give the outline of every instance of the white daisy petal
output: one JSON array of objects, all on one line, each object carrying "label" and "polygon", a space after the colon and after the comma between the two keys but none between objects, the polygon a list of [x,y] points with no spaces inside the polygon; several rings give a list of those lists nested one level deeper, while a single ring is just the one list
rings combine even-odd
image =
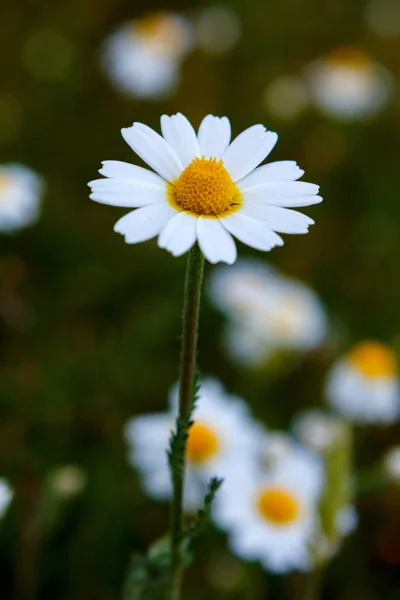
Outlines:
[{"label": "white daisy petal", "polygon": [[170,218],[176,214],[176,211],[166,203],[156,205],[146,206],[129,213],[117,221],[114,227],[114,231],[125,236],[125,243],[136,243],[150,239],[159,234]]},{"label": "white daisy petal", "polygon": [[188,213],[180,212],[171,218],[161,232],[158,241],[159,247],[167,250],[173,254],[173,256],[179,256],[183,254],[192,247],[196,240],[197,219]]},{"label": "white daisy petal", "polygon": [[197,236],[200,248],[207,260],[213,264],[220,262],[231,264],[235,262],[237,255],[236,246],[230,234],[224,228],[218,219],[200,217],[197,221]]},{"label": "white daisy petal", "polygon": [[182,164],[176,153],[165,140],[165,139],[149,127],[141,123],[134,123],[131,127],[122,129],[121,132],[125,140],[136,153],[141,158],[160,175],[168,181],[173,181],[179,176],[183,169]]},{"label": "white daisy petal", "polygon": [[261,221],[273,230],[281,233],[296,234],[307,233],[309,225],[315,224],[313,220],[304,214],[285,208],[272,206],[256,205],[245,205],[241,211],[242,214],[252,219]]},{"label": "white daisy petal", "polygon": [[145,183],[153,185],[158,185],[164,187],[165,181],[156,173],[144,168],[128,163],[120,161],[109,160],[102,162],[102,167],[99,171],[99,173],[106,177],[111,178],[126,179],[133,180],[137,182]]},{"label": "white daisy petal", "polygon": [[162,115],[161,120],[161,128],[163,137],[176,153],[182,164],[184,169],[195,157],[199,155],[199,145],[195,131],[186,117],[180,113],[171,116]]},{"label": "white daisy petal", "polygon": [[264,224],[238,213],[235,213],[223,219],[222,223],[227,230],[238,239],[245,244],[256,249],[263,251],[269,251],[275,246],[284,244],[282,238],[273,231],[269,229]]},{"label": "white daisy petal", "polygon": [[237,185],[241,191],[246,193],[246,198],[255,202],[268,203],[268,200],[297,198],[301,196],[312,196],[318,193],[319,189],[318,185],[301,181],[290,181],[288,182],[272,181],[254,186],[248,187],[240,181]]},{"label": "white daisy petal", "polygon": [[295,161],[276,161],[258,167],[244,178],[240,181],[241,189],[246,189],[255,185],[259,185],[271,181],[294,181],[300,178],[305,172],[301,169],[300,169]]},{"label": "white daisy petal", "polygon": [[278,137],[276,133],[267,131],[265,127],[259,124],[251,127],[247,129],[235,138],[222,157],[225,166],[234,181],[238,181],[247,175],[261,163],[268,155],[276,144]]},{"label": "white daisy petal", "polygon": [[200,154],[206,158],[215,158],[219,160],[228,147],[231,139],[231,127],[229,119],[226,117],[219,118],[212,115],[207,115],[203,120],[200,125],[198,133],[198,140],[200,148]]},{"label": "white daisy petal", "polygon": [[92,192],[89,197],[93,200],[101,203],[115,206],[130,207],[134,208],[154,204],[162,203],[167,201],[167,185],[165,181],[160,178],[161,186],[128,180],[118,179],[101,179],[92,181],[88,184],[91,188]]}]

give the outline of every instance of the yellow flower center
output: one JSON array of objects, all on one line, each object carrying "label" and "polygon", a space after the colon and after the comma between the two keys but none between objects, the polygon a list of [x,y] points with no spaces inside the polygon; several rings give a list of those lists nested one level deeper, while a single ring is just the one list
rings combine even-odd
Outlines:
[{"label": "yellow flower center", "polygon": [[358,48],[350,46],[343,46],[334,50],[327,55],[327,62],[331,65],[335,66],[346,67],[367,71],[371,70],[372,66],[372,63],[368,55]]},{"label": "yellow flower center", "polygon": [[190,462],[197,464],[203,463],[216,454],[219,448],[219,441],[217,435],[210,426],[196,421],[190,428],[187,444],[187,454]]},{"label": "yellow flower center", "polygon": [[276,487],[275,488],[271,487],[262,491],[258,496],[257,501],[257,507],[260,514],[264,519],[276,525],[288,525],[296,520],[300,513],[300,505],[297,499],[288,491],[284,489]]},{"label": "yellow flower center", "polygon": [[222,161],[218,161],[214,158],[207,159],[196,157],[183,171],[179,177],[170,187],[169,200],[171,205],[176,209],[192,213],[196,216],[217,217],[233,213],[240,208],[242,201],[241,193],[232,180]]},{"label": "yellow flower center", "polygon": [[138,34],[142,39],[148,43],[164,49],[164,51],[170,50],[173,51],[177,49],[181,42],[182,33],[181,29],[173,18],[162,12],[150,13],[134,23],[132,29],[132,34]]},{"label": "yellow flower center", "polygon": [[[0,173],[0,194],[5,191],[6,191],[10,183],[11,179],[12,178],[8,175],[3,173]],[[0,202],[1,200],[1,195],[0,197]]]},{"label": "yellow flower center", "polygon": [[396,358],[393,352],[382,343],[373,341],[366,341],[358,344],[350,351],[348,358],[353,365],[367,377],[391,376],[397,374],[397,363]]}]

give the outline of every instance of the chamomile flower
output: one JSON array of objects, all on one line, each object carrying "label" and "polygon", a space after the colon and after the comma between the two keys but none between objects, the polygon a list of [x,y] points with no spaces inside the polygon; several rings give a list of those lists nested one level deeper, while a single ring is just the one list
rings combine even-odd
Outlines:
[{"label": "chamomile flower", "polygon": [[[185,477],[184,502],[186,511],[196,510],[203,502],[208,482],[212,476],[224,477],[228,476],[239,478],[246,469],[250,456],[255,455],[260,432],[258,423],[251,419],[247,405],[242,400],[226,393],[221,385],[216,380],[206,379],[201,386],[197,408],[194,413],[194,423],[190,429],[187,445],[187,467]],[[141,474],[143,486],[147,493],[155,499],[166,500],[171,496],[171,485],[166,453],[170,432],[173,428],[177,401],[177,387],[174,387],[170,397],[171,410],[167,413],[152,414],[135,417],[126,424],[125,433],[129,448],[129,459]],[[232,465],[235,465],[235,476],[232,471]]]},{"label": "chamomile flower", "polygon": [[121,91],[137,97],[148,98],[157,98],[170,94],[175,88],[180,78],[180,63],[184,56],[188,53],[192,46],[192,33],[190,24],[185,18],[176,14],[167,12],[148,13],[141,18],[121,25],[105,42],[102,57],[102,64],[112,83]]},{"label": "chamomile flower", "polygon": [[216,306],[229,317],[225,333],[225,346],[233,358],[241,363],[256,366],[265,363],[276,351],[306,351],[316,347],[322,342],[327,332],[327,320],[323,306],[314,292],[301,282],[284,276],[259,261],[241,260],[232,268],[221,267],[215,270],[210,281],[209,291],[211,299]]},{"label": "chamomile flower", "polygon": [[35,222],[39,215],[43,184],[41,178],[33,171],[25,166],[18,164],[6,164],[0,166],[0,232],[11,233],[28,226]]},{"label": "chamomile flower", "polygon": [[14,493],[10,485],[4,478],[0,478],[0,518],[3,517],[13,497]]},{"label": "chamomile flower", "polygon": [[239,481],[232,477],[227,479],[216,498],[214,516],[216,523],[228,532],[230,549],[243,559],[260,561],[266,569],[279,573],[295,570],[308,570],[312,568],[311,545],[319,529],[317,504],[323,483],[323,473],[322,466],[317,456],[292,443],[292,452],[283,456],[271,467],[267,468],[261,463],[251,465],[246,472],[246,476]]},{"label": "chamomile flower", "polygon": [[312,95],[316,105],[324,112],[340,119],[355,119],[369,116],[384,106],[390,95],[392,86],[391,77],[387,70],[372,59],[361,49],[354,47],[341,47],[334,50],[329,54],[309,66],[307,73]]},{"label": "chamomile flower", "polygon": [[330,451],[333,447],[343,435],[343,420],[337,416],[319,409],[315,409],[302,412],[297,415],[294,421],[294,432],[300,441],[305,445],[319,452],[323,452]]},{"label": "chamomile flower", "polygon": [[313,221],[308,217],[291,209],[321,202],[321,198],[317,196],[318,186],[296,180],[304,174],[293,161],[279,161],[257,167],[270,153],[277,141],[277,135],[261,125],[254,125],[243,132],[231,142],[230,120],[209,115],[203,119],[197,134],[187,119],[180,113],[170,117],[165,115],[161,117],[162,136],[140,122],[122,130],[122,135],[131,147],[155,172],[117,161],[105,161],[100,173],[107,178],[90,182],[92,199],[102,203],[138,209],[121,218],[113,229],[125,236],[126,243],[136,243],[158,236],[158,245],[178,257],[190,249],[197,240],[204,255],[210,263],[224,262],[231,264],[236,261],[237,252],[233,237],[258,250],[267,251],[284,242],[278,233],[306,233]]},{"label": "chamomile flower", "polygon": [[393,483],[400,485],[400,446],[395,446],[390,448],[384,457],[383,464],[384,472]]},{"label": "chamomile flower", "polygon": [[351,421],[361,423],[391,423],[400,417],[400,389],[398,368],[396,357],[390,348],[377,341],[364,341],[359,343],[354,347],[332,367],[327,379],[326,391],[328,402],[345,417]]}]

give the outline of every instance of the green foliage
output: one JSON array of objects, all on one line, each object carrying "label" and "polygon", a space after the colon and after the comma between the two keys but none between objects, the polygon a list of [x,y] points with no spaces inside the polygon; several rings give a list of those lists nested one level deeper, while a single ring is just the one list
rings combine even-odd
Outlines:
[{"label": "green foliage", "polygon": [[166,589],[168,589],[170,560],[170,542],[169,537],[163,537],[151,545],[146,555],[140,555],[136,554],[132,557],[127,576],[123,592],[123,600],[164,600],[166,597]]},{"label": "green foliage", "polygon": [[167,450],[168,460],[173,485],[182,475],[184,467],[186,444],[190,427],[194,424],[192,417],[197,404],[200,387],[199,378],[199,373],[196,372],[194,380],[193,391],[193,398],[190,411],[183,417],[177,417],[175,423],[175,431],[171,432],[169,444],[169,449]]},{"label": "green foliage", "polygon": [[204,506],[198,512],[196,520],[185,529],[183,533],[183,538],[190,541],[200,534],[210,522],[212,506],[217,492],[224,480],[213,476],[208,485],[208,490],[204,500]]}]

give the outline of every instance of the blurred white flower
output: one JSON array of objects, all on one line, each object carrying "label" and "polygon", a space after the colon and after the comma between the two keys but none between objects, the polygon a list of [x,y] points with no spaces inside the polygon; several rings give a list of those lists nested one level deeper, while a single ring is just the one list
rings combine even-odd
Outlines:
[{"label": "blurred white flower", "polygon": [[74,465],[64,465],[56,468],[52,470],[49,476],[49,484],[52,490],[59,496],[66,498],[74,497],[83,491],[87,481],[86,473],[79,467]]},{"label": "blurred white flower", "polygon": [[306,84],[300,77],[292,75],[284,75],[278,77],[270,82],[265,89],[264,94],[264,106],[268,113],[283,120],[289,120],[297,118],[304,110],[309,102],[309,92]]},{"label": "blurred white flower", "polygon": [[0,165],[0,232],[7,233],[11,233],[32,224],[38,219],[43,188],[43,183],[41,178],[33,171],[25,166],[18,164],[11,163]]},{"label": "blurred white flower", "polygon": [[318,409],[301,412],[295,417],[293,429],[295,434],[303,444],[319,452],[323,452],[332,448],[334,444],[338,442],[342,436],[343,428],[342,420],[337,416]]},{"label": "blurred white flower", "polygon": [[137,97],[148,98],[155,98],[164,97],[174,91],[180,79],[180,65],[183,58],[191,49],[193,42],[193,35],[190,23],[182,16],[168,12],[159,12],[148,14],[139,19],[121,25],[105,41],[101,57],[103,68],[116,88],[123,92]]},{"label": "blurred white flower", "polygon": [[[250,464],[242,477],[238,478],[232,477],[228,478],[220,490],[215,501],[214,516],[216,523],[228,532],[230,549],[237,555],[248,560],[259,560],[267,570],[280,573],[296,570],[310,570],[312,566],[312,555],[310,548],[319,530],[319,523],[317,505],[324,481],[322,464],[318,456],[291,441],[292,451],[278,459],[273,466],[267,467],[262,462]],[[231,465],[232,471],[236,467]]]},{"label": "blurred white flower", "polygon": [[[251,418],[247,404],[242,400],[225,392],[220,383],[212,379],[204,379],[201,384],[198,403],[194,415],[195,422],[190,429],[187,447],[187,469],[185,475],[184,503],[186,512],[194,511],[202,505],[209,480],[214,476],[226,478],[240,478],[242,471],[246,470],[250,457],[257,453],[259,437],[261,433],[260,426]],[[170,397],[171,411],[166,413],[151,414],[135,417],[126,424],[125,436],[129,446],[129,459],[141,475],[144,489],[152,498],[164,500],[171,496],[171,485],[166,453],[171,430],[173,429],[177,403],[177,386],[175,386]]]},{"label": "blurred white flower", "polygon": [[366,15],[367,21],[370,27],[375,33],[384,37],[395,37],[400,35],[400,5],[398,0],[372,0],[367,4]]},{"label": "blurred white flower", "polygon": [[392,78],[390,74],[384,67],[377,63],[362,50],[355,47],[340,47],[308,66],[306,73],[310,86],[311,94],[315,103],[323,112],[340,119],[354,119],[366,117],[374,113],[384,106],[389,99],[392,88]]},{"label": "blurred white flower", "polygon": [[230,6],[221,4],[222,5],[214,5],[203,9],[198,15],[196,23],[195,32],[197,44],[203,51],[212,54],[223,54],[228,52],[236,45],[240,38],[241,34],[241,24],[239,16]]},{"label": "blurred white flower", "polygon": [[363,341],[354,346],[344,357],[338,360],[331,369],[328,375],[326,387],[326,393],[328,402],[345,417],[351,421],[359,423],[392,423],[400,417],[400,390],[399,377],[396,357],[390,348],[377,341]]},{"label": "blurred white flower", "polygon": [[225,335],[225,342],[228,352],[239,362],[251,365],[261,365],[277,351],[304,351],[317,347],[325,338],[327,331],[327,321],[324,309],[320,301],[313,291],[304,284],[291,278],[286,277],[259,261],[241,260],[232,267],[216,269],[212,275],[209,288],[210,297],[216,306],[229,317]]},{"label": "blurred white flower", "polygon": [[391,480],[397,484],[400,484],[400,446],[395,446],[390,448],[386,454],[383,461],[383,467],[386,474]]},{"label": "blurred white flower", "polygon": [[6,479],[0,477],[0,518],[2,518],[6,512],[10,503],[11,503],[14,493],[11,487]]}]

